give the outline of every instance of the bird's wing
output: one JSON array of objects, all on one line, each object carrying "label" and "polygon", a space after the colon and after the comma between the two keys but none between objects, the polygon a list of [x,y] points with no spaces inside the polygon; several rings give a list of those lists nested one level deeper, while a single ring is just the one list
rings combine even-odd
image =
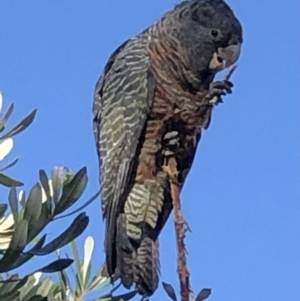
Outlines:
[{"label": "bird's wing", "polygon": [[136,149],[154,96],[154,79],[149,70],[149,59],[147,53],[148,38],[138,37],[129,40],[124,43],[112,54],[107,63],[105,69],[96,86],[95,91],[93,111],[94,115],[94,131],[99,159],[100,169],[100,175],[101,193],[103,216],[106,220],[107,225],[106,230],[107,235],[114,236],[116,220],[120,209],[122,196],[130,178],[130,174],[136,153]]}]

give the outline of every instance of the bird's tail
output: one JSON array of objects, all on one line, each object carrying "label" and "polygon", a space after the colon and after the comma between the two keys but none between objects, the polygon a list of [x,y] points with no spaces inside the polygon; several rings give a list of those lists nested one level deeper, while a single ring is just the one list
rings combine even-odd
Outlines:
[{"label": "bird's tail", "polygon": [[[137,246],[131,244],[126,233],[126,225],[121,223],[119,219],[117,230],[116,245],[116,258],[117,268],[120,275],[122,284],[129,289],[134,283],[139,294],[150,296],[154,293],[158,286],[159,278],[159,255],[158,240],[154,241],[149,237],[144,237]],[[121,214],[118,218],[122,220]]]}]

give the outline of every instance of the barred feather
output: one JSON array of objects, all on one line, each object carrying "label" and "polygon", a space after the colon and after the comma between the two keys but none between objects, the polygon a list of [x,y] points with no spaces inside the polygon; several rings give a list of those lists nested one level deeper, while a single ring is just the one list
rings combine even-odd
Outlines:
[{"label": "barred feather", "polygon": [[[93,112],[94,132],[99,162],[102,206],[103,216],[106,222],[105,248],[107,271],[110,276],[119,271],[123,285],[128,289],[134,284],[141,295],[151,296],[158,286],[159,270],[158,237],[172,210],[172,202],[168,177],[163,168],[171,156],[177,161],[178,181],[183,185],[192,165],[202,130],[209,126],[213,106],[204,99],[216,73],[209,69],[210,61],[219,46],[227,46],[229,42],[242,42],[241,26],[226,3],[221,0],[190,0],[182,3],[166,14],[157,22],[135,37],[126,41],[111,55],[95,88]],[[212,29],[218,29],[221,34],[218,44],[211,34]]]}]

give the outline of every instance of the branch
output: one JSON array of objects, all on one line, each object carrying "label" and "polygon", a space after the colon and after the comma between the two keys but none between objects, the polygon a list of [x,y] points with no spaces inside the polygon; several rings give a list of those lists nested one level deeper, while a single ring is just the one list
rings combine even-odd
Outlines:
[{"label": "branch", "polygon": [[187,267],[186,249],[184,240],[186,232],[189,228],[186,222],[183,217],[181,210],[181,206],[180,195],[181,186],[177,180],[178,172],[176,166],[176,162],[175,158],[170,158],[168,165],[165,169],[170,177],[171,194],[173,203],[175,229],[177,246],[177,271],[179,279],[180,285],[180,289],[181,301],[190,301],[190,295],[192,292],[190,285],[190,274]]}]

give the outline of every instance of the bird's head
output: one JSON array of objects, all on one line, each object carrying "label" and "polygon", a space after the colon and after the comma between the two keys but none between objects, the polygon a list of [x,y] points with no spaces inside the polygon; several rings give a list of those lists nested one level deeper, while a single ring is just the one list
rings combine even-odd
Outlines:
[{"label": "bird's head", "polygon": [[243,41],[241,24],[234,14],[230,7],[222,0],[191,0],[180,3],[174,10],[174,16],[179,24],[178,37],[180,43],[183,49],[187,54],[189,66],[193,71],[201,77],[202,73],[208,74],[208,72],[213,74],[226,68],[232,65],[238,60],[241,49],[241,45]]}]

